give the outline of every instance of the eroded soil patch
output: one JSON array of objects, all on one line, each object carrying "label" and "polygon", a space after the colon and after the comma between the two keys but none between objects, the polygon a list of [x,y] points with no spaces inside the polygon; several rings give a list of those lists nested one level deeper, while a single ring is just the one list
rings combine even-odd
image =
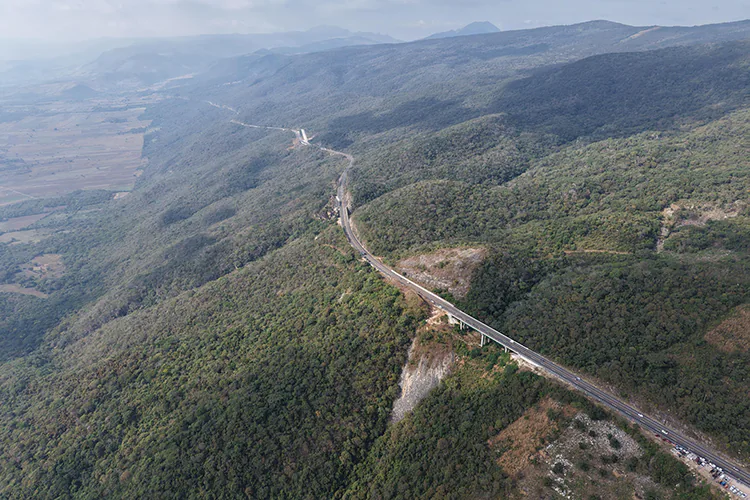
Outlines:
[{"label": "eroded soil patch", "polygon": [[656,250],[659,252],[663,251],[665,241],[669,237],[673,230],[683,226],[705,226],[708,221],[724,220],[737,217],[745,206],[744,202],[736,202],[727,207],[720,207],[713,205],[705,204],[701,205],[691,204],[679,204],[675,203],[664,209],[661,214],[662,220]]},{"label": "eroded soil patch", "polygon": [[441,310],[434,310],[432,316],[417,330],[417,335],[410,348],[408,360],[403,369],[399,384],[401,391],[400,396],[394,403],[391,415],[391,422],[395,423],[403,419],[423,399],[450,373],[456,359],[453,348],[452,337],[452,327],[448,324],[446,315]]}]

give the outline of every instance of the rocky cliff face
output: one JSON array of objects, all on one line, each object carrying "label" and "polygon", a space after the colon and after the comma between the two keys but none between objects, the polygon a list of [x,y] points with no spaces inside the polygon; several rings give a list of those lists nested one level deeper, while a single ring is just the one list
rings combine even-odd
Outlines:
[{"label": "rocky cliff face", "polygon": [[402,373],[400,383],[401,395],[394,403],[391,418],[392,423],[399,422],[423,399],[436,387],[445,376],[449,374],[455,359],[453,352],[442,352],[437,354],[420,352],[417,354],[413,343],[409,353],[409,359]]}]

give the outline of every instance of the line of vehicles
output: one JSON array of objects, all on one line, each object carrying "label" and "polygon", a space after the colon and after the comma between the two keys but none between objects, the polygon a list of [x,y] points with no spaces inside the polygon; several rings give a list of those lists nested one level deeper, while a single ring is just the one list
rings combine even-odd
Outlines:
[{"label": "line of vehicles", "polygon": [[742,491],[733,484],[736,480],[730,476],[720,467],[712,463],[679,445],[675,445],[673,451],[676,456],[684,458],[694,462],[700,467],[709,469],[709,473],[714,480],[729,493],[741,498],[747,498],[747,494]]}]

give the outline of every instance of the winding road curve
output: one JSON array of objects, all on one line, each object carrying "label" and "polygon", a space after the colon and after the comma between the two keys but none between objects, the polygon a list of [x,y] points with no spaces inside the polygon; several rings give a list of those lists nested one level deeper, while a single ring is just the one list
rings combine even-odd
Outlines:
[{"label": "winding road curve", "polygon": [[352,228],[346,194],[346,186],[349,172],[354,162],[354,158],[348,154],[320,147],[324,151],[347,158],[349,165],[339,179],[337,194],[342,226],[349,243],[372,266],[388,278],[413,291],[436,307],[443,310],[485,336],[514,352],[524,360],[542,369],[552,376],[564,382],[654,434],[699,456],[719,467],[732,478],[750,486],[750,474],[733,461],[661,424],[656,420],[640,412],[635,408],[578,376],[574,373],[526,347],[459,309],[449,302],[393,270],[372,255],[359,240]]},{"label": "winding road curve", "polygon": [[[452,304],[388,267],[370,253],[360,241],[352,228],[346,190],[349,173],[354,163],[354,159],[352,155],[323,147],[318,145],[301,143],[303,146],[310,145],[330,154],[345,157],[349,164],[339,179],[337,191],[337,202],[341,217],[341,225],[350,244],[373,267],[386,277],[413,291],[425,300],[492,340],[514,352],[527,362],[545,371],[551,376],[564,382],[657,436],[691,452],[720,468],[733,479],[750,487],[750,474],[737,463],[663,425],[659,421],[644,414],[632,406],[589,382],[574,373],[526,347],[475,318],[463,312]],[[298,139],[302,136],[300,130],[253,125],[233,120],[233,123],[246,127],[288,131],[294,133]]]}]

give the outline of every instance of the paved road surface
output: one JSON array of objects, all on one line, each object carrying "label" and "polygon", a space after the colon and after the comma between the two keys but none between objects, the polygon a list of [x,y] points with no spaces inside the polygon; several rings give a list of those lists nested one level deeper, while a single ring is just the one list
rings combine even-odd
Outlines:
[{"label": "paved road surface", "polygon": [[[581,377],[522,345],[517,342],[457,308],[442,298],[408,279],[385,265],[371,254],[360,242],[352,229],[346,195],[346,188],[349,172],[355,160],[351,155],[315,145],[320,150],[347,158],[349,164],[339,180],[337,194],[342,226],[348,241],[361,256],[383,275],[412,290],[436,307],[440,308],[482,334],[516,353],[525,360],[572,386],[590,397],[658,436],[695,454],[723,469],[726,474],[750,487],[750,474],[733,461],[688,438],[669,428],[605,391],[598,388]],[[240,126],[292,132],[301,140],[301,130],[253,125],[234,120],[231,121]]]},{"label": "paved road surface", "polygon": [[658,436],[691,452],[722,468],[727,475],[750,486],[750,474],[733,461],[722,456],[702,445],[683,436],[610,394],[598,388],[581,377],[531,350],[473,317],[460,310],[442,298],[408,279],[385,265],[371,254],[360,242],[352,229],[346,195],[346,187],[349,171],[354,161],[351,155],[324,148],[319,148],[330,153],[346,157],[350,164],[340,178],[337,192],[342,226],[349,242],[361,256],[383,275],[414,291],[424,299],[491,339],[516,353],[528,362],[546,371],[555,377],[567,383],[597,401]]}]

